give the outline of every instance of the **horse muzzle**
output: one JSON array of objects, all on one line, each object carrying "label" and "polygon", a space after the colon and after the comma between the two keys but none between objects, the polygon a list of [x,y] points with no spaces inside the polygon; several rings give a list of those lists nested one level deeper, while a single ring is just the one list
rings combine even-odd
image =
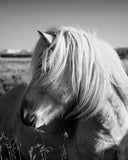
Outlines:
[{"label": "horse muzzle", "polygon": [[28,104],[26,100],[22,101],[20,109],[20,115],[21,121],[22,121],[24,125],[29,126],[35,127],[36,117],[36,115],[30,112],[28,106],[27,107]]}]

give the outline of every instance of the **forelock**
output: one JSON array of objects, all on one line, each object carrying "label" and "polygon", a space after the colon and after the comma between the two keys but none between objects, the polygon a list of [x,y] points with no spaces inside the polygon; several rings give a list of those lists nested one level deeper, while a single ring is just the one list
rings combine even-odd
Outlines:
[{"label": "forelock", "polygon": [[[33,61],[38,62],[40,58],[42,61],[42,65],[39,71],[40,72],[38,85],[42,86],[49,84],[60,77],[60,75],[64,73],[67,63],[69,63],[69,68],[71,73],[71,77],[72,85],[74,92],[76,92],[78,99],[77,98],[78,103],[72,112],[71,115],[78,113],[80,113],[79,116],[87,113],[91,115],[91,116],[95,114],[102,108],[107,97],[107,91],[110,85],[118,85],[121,93],[125,95],[128,94],[128,90],[124,89],[128,87],[128,78],[127,78],[120,61],[119,58],[113,48],[108,44],[97,37],[89,33],[87,33],[80,29],[79,30],[72,27],[59,27],[55,28],[52,28],[46,31],[48,33],[55,37],[53,41],[49,47],[45,50],[44,52],[40,42],[35,50],[35,55],[37,54],[41,56],[34,56],[37,58]],[[37,53],[42,49],[42,54]],[[31,65],[35,65],[34,63]]]}]

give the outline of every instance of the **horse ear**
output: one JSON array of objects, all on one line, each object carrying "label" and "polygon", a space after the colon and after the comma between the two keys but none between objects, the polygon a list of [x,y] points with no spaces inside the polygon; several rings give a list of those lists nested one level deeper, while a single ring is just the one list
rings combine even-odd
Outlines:
[{"label": "horse ear", "polygon": [[53,36],[47,33],[43,33],[39,31],[38,32],[40,36],[41,37],[46,41],[51,44],[53,40]]}]

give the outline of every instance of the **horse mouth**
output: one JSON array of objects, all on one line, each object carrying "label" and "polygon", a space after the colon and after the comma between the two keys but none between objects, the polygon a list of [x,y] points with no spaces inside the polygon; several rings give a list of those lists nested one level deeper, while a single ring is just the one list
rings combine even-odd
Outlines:
[{"label": "horse mouth", "polygon": [[63,110],[62,106],[53,107],[53,105],[50,105],[46,107],[42,107],[42,106],[36,110],[34,111],[30,111],[29,109],[23,108],[20,110],[20,116],[22,121],[24,125],[33,127],[34,128],[39,128],[43,126],[44,125],[46,126],[52,121],[62,114]]},{"label": "horse mouth", "polygon": [[33,115],[28,114],[27,111],[24,111],[24,114],[22,111],[20,114],[21,120],[25,126],[28,126],[35,127],[37,119],[36,115],[33,114]]}]

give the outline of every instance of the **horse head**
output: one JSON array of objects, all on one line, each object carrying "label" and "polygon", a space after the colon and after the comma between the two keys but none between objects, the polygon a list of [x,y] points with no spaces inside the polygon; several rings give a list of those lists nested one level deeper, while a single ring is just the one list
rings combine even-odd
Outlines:
[{"label": "horse head", "polygon": [[[32,57],[31,66],[31,81],[26,91],[21,104],[20,111],[20,115],[22,120],[25,125],[32,126],[38,128],[44,126],[51,126],[51,129],[58,125],[60,129],[66,122],[66,130],[69,135],[69,140],[67,145],[69,156],[69,158],[76,160],[81,159],[98,159],[103,157],[105,150],[119,144],[122,138],[126,135],[128,127],[127,122],[128,118],[126,108],[128,100],[128,78],[123,68],[119,58],[114,49],[108,44],[97,37],[83,31],[75,29],[71,27],[60,27],[56,28],[52,28],[44,33],[39,32],[40,38],[36,46]],[[116,122],[119,117],[121,123]],[[122,126],[122,122],[124,122]]]},{"label": "horse head", "polygon": [[69,68],[69,62],[65,61],[64,58],[60,60],[59,59],[57,60],[53,59],[51,63],[51,58],[53,57],[54,59],[54,55],[55,54],[51,53],[55,46],[54,36],[52,34],[48,33],[43,33],[39,32],[40,36],[41,36],[35,49],[35,51],[33,57],[31,66],[32,72],[32,79],[30,84],[26,92],[22,101],[20,113],[22,121],[27,125],[35,126],[37,128],[48,124],[53,120],[60,118],[62,118],[64,114],[65,113],[69,111],[73,105],[75,100],[75,93],[72,86],[71,82],[71,78]]}]

